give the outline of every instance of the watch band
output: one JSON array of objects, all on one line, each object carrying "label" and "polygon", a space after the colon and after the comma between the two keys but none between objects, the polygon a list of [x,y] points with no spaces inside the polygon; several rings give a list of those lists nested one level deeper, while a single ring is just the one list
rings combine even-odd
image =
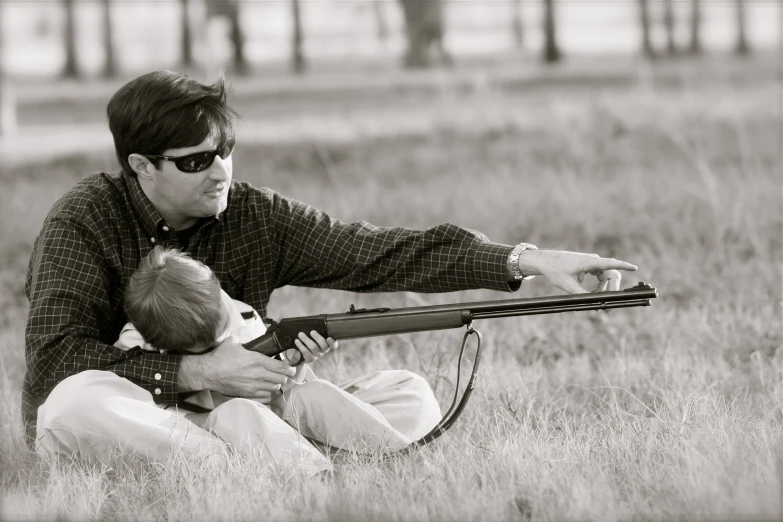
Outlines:
[{"label": "watch band", "polygon": [[535,277],[535,275],[523,275],[519,267],[519,255],[525,250],[534,250],[538,248],[536,246],[528,243],[519,243],[514,248],[510,254],[508,260],[509,266],[514,280],[529,280]]}]

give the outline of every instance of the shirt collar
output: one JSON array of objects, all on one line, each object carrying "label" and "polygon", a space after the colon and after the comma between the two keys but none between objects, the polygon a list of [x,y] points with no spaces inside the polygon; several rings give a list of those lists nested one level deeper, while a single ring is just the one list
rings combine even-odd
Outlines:
[{"label": "shirt collar", "polygon": [[246,322],[242,317],[241,313],[237,308],[233,300],[226,292],[221,289],[221,298],[228,313],[228,322],[225,329],[216,340],[216,343],[222,342],[226,338],[246,326]]},{"label": "shirt collar", "polygon": [[132,204],[141,223],[147,233],[151,237],[155,237],[159,231],[158,227],[163,224],[163,219],[157,210],[144,193],[136,176],[132,176],[125,174],[129,188],[130,196]]}]

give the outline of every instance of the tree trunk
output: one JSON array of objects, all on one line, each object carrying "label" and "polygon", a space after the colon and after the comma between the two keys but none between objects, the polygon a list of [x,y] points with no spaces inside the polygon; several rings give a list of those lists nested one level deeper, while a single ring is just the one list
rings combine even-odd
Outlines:
[{"label": "tree trunk", "polygon": [[76,52],[75,29],[75,15],[74,0],[63,0],[63,5],[65,16],[64,45],[65,45],[66,59],[62,74],[65,78],[77,78],[79,74]]},{"label": "tree trunk", "polygon": [[453,60],[444,47],[444,33],[443,0],[400,0],[404,15],[407,46],[404,62],[406,68],[425,68],[430,67],[434,64],[433,51],[437,51],[441,62],[445,65],[449,66],[453,64]]},{"label": "tree trunk", "polygon": [[373,0],[372,2],[377,28],[377,35],[380,42],[385,45],[389,38],[389,31],[387,22],[383,12],[382,0]]},{"label": "tree trunk", "polygon": [[104,42],[105,58],[103,72],[103,76],[106,78],[114,78],[117,74],[116,60],[113,42],[113,29],[111,11],[111,0],[103,0],[104,28]]},{"label": "tree trunk", "polygon": [[736,11],[737,33],[737,38],[735,52],[740,55],[745,55],[749,54],[750,50],[747,40],[745,28],[745,9],[744,0],[736,0]]},{"label": "tree trunk", "polygon": [[640,18],[642,53],[645,57],[653,59],[657,56],[651,42],[650,27],[650,21],[648,0],[638,0]]},{"label": "tree trunk", "polygon": [[[15,134],[17,127],[17,120],[16,103],[12,86],[6,75],[3,59],[3,35],[0,31],[0,136],[7,136]],[[0,28],[2,27],[3,11],[3,3],[0,1]]]},{"label": "tree trunk", "polygon": [[230,22],[230,37],[234,52],[234,58],[233,60],[235,71],[240,74],[246,74],[248,71],[248,64],[244,52],[244,36],[241,29],[240,22],[240,2],[237,0],[231,0],[231,5],[228,13]]},{"label": "tree trunk", "polygon": [[189,11],[189,0],[180,0],[181,16],[181,37],[180,41],[181,53],[181,63],[183,67],[193,67],[192,40],[192,35]]},{"label": "tree trunk", "polygon": [[701,9],[700,0],[691,0],[691,18],[690,22],[691,30],[691,37],[689,51],[693,54],[698,54],[702,52],[701,39]]},{"label": "tree trunk", "polygon": [[400,0],[403,11],[405,23],[405,31],[407,43],[407,47],[404,59],[404,65],[408,68],[426,68],[432,66],[429,50],[429,42],[426,36],[423,25],[426,3],[430,0]]},{"label": "tree trunk", "polygon": [[562,56],[557,44],[556,29],[556,24],[554,8],[554,0],[544,0],[544,8],[543,27],[545,39],[543,49],[543,60],[547,63],[554,63],[560,60]]},{"label": "tree trunk", "polygon": [[512,0],[512,32],[515,48],[520,49],[523,47],[524,33],[521,14],[521,0]]},{"label": "tree trunk", "polygon": [[303,35],[301,15],[301,9],[300,0],[291,0],[292,12],[292,69],[297,74],[302,74],[305,70],[305,62],[303,50]]},{"label": "tree trunk", "polygon": [[664,0],[664,22],[667,38],[667,51],[669,55],[675,55],[677,51],[675,37],[675,21],[673,5],[673,0]]}]

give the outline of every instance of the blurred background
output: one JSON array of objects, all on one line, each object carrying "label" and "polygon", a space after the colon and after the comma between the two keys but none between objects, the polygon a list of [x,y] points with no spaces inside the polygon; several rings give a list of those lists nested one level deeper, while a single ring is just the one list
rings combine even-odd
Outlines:
[{"label": "blurred background", "polygon": [[518,61],[541,55],[547,61],[556,61],[562,56],[643,53],[648,56],[717,51],[747,53],[752,48],[769,48],[779,44],[780,4],[773,0],[327,0],[13,0],[3,2],[3,50],[4,72],[15,77],[110,77],[127,75],[157,68],[207,68],[222,64],[241,74],[257,74],[267,69],[319,70],[336,61],[352,62],[371,68],[404,66],[419,67],[454,64],[465,58],[517,55]]},{"label": "blurred background", "polygon": [[[140,504],[187,519],[183,506],[192,505],[195,519],[233,518],[223,489],[207,489],[208,509],[186,497],[180,480],[169,480],[144,499],[104,493],[127,490],[125,478],[73,478],[31,469],[18,430],[27,310],[24,282],[35,238],[51,206],[78,181],[95,172],[118,170],[105,115],[107,101],[122,84],[147,71],[167,67],[211,83],[223,68],[232,90],[228,101],[242,116],[233,157],[234,177],[314,205],[338,219],[421,229],[448,222],[484,232],[494,241],[597,253],[635,263],[641,270],[624,275],[623,288],[645,281],[661,292],[652,307],[609,314],[556,314],[479,324],[488,342],[478,392],[447,447],[447,462],[468,462],[462,469],[445,468],[456,495],[443,495],[444,488],[414,463],[402,484],[365,491],[351,484],[326,503],[335,520],[413,519],[420,513],[485,520],[533,519],[778,520],[783,462],[783,285],[783,177],[781,101],[781,1],[733,0],[0,0],[0,425],[9,433],[0,440],[4,519],[138,519]],[[457,336],[440,332],[351,341],[318,362],[317,375],[335,381],[386,368],[410,369],[426,377],[445,406],[451,399]],[[271,318],[346,311],[349,305],[394,307],[558,293],[540,276],[512,295],[476,290],[457,294],[361,294],[287,287],[275,291],[268,311]],[[265,506],[244,474],[237,492]],[[281,510],[297,521],[307,500]]]},{"label": "blurred background", "polygon": [[[699,57],[713,57],[703,69],[713,70],[715,57],[747,56],[780,52],[781,4],[773,0],[176,0],[3,0],[0,9],[0,154],[12,161],[31,147],[46,155],[81,151],[87,144],[109,146],[112,142],[103,124],[105,103],[118,86],[138,74],[160,68],[181,70],[208,82],[223,68],[236,90],[235,104],[255,118],[305,110],[323,114],[325,99],[329,107],[349,111],[359,105],[394,105],[446,89],[473,90],[496,84],[532,83],[542,79],[623,81],[645,79],[650,72],[644,62],[668,63],[678,71],[699,66]],[[69,125],[82,122],[82,139],[77,139]]]}]

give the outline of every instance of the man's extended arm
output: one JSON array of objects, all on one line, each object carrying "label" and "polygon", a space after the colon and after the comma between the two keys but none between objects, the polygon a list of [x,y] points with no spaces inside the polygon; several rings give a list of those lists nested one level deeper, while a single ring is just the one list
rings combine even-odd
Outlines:
[{"label": "man's extended arm", "polygon": [[414,230],[398,227],[376,227],[365,222],[343,223],[314,208],[265,189],[258,193],[267,200],[268,215],[264,218],[272,225],[267,227],[274,232],[269,254],[278,257],[277,287],[289,284],[359,291],[396,291],[441,292],[482,288],[514,292],[521,285],[514,275],[543,275],[555,286],[570,293],[592,291],[581,284],[588,273],[598,278],[597,290],[618,290],[620,281],[619,270],[636,270],[636,266],[622,261],[577,252],[529,249],[516,253],[513,246],[491,242],[484,234],[449,224],[442,224],[426,230]]},{"label": "man's extended arm", "polygon": [[263,253],[278,258],[276,286],[295,285],[331,288],[365,292],[386,291],[443,292],[483,288],[506,291],[519,289],[519,282],[509,281],[506,264],[513,246],[490,242],[483,234],[450,224],[442,224],[426,230],[415,230],[399,227],[378,227],[365,222],[343,223],[310,206],[284,197],[266,188],[258,192],[264,200],[266,227],[274,233],[270,247],[273,251]]}]

